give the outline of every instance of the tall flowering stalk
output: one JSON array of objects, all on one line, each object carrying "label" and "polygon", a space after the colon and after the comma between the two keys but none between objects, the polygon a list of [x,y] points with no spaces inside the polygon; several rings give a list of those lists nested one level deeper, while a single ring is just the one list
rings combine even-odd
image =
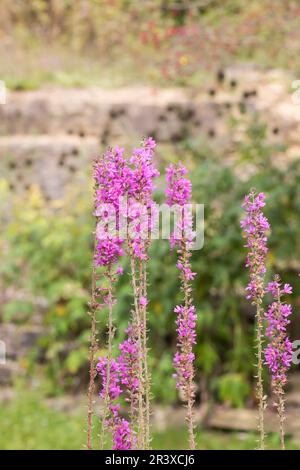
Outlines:
[{"label": "tall flowering stalk", "polygon": [[263,344],[264,314],[262,304],[265,292],[264,286],[266,269],[267,241],[267,232],[270,227],[267,219],[263,214],[262,209],[265,205],[265,195],[262,193],[257,194],[254,189],[246,196],[242,206],[247,216],[240,222],[247,242],[245,246],[248,250],[246,261],[246,266],[249,270],[250,277],[250,281],[246,289],[247,293],[247,297],[256,308],[256,343],[257,365],[257,382],[256,389],[259,406],[258,422],[259,440],[259,448],[263,450],[265,446],[264,416],[264,412],[266,405],[266,398],[264,394],[263,375]]},{"label": "tall flowering stalk", "polygon": [[153,200],[154,180],[159,174],[153,163],[153,159],[156,143],[152,138],[148,138],[143,143],[142,147],[135,149],[130,160],[130,186],[127,192],[127,205],[126,209],[127,225],[127,247],[130,259],[134,302],[132,325],[137,340],[139,361],[138,366],[139,383],[138,396],[138,425],[139,429],[138,440],[138,447],[150,449],[150,376],[148,364],[147,329],[147,306],[148,302],[147,287],[147,273],[148,253],[151,242],[151,232],[154,221],[155,204]]},{"label": "tall flowering stalk", "polygon": [[[104,404],[101,445],[103,449],[105,427],[109,426],[114,437],[120,423],[113,401],[118,398],[111,393],[111,384],[116,384],[116,374],[125,391],[127,387],[126,401],[130,402],[131,429],[138,428],[136,443],[137,448],[150,448],[150,377],[148,365],[147,328],[147,272],[148,252],[151,242],[151,233],[154,217],[155,204],[152,197],[154,188],[153,180],[159,174],[153,163],[154,150],[156,145],[153,139],[147,138],[140,148],[135,149],[129,161],[124,158],[124,152],[122,148],[109,149],[100,160],[95,163],[94,173],[95,185],[95,213],[97,224],[95,239],[94,270],[102,267],[103,284],[99,287],[94,284],[95,294],[93,298],[101,297],[104,305],[108,306],[108,354],[106,360],[99,360],[98,371],[102,377],[103,386],[101,394]],[[128,340],[120,346],[122,352],[118,360],[112,359],[112,343],[115,329],[113,323],[114,283],[123,269],[115,267],[119,259],[124,253],[125,249],[130,258],[134,303],[131,324],[128,330]],[[130,378],[121,375],[125,370],[125,357],[127,373],[131,362]],[[94,362],[95,349],[93,347],[91,357]],[[90,382],[90,390],[93,388],[92,372]],[[92,321],[92,332],[96,329]]]},{"label": "tall flowering stalk", "polygon": [[287,335],[286,327],[290,322],[289,317],[292,312],[291,305],[282,301],[282,296],[286,294],[292,294],[292,287],[288,284],[282,285],[279,275],[275,275],[273,281],[268,284],[266,291],[271,293],[273,300],[268,309],[265,315],[267,320],[267,324],[266,335],[269,339],[269,343],[265,349],[265,359],[271,373],[271,386],[276,399],[275,405],[278,413],[280,425],[280,436],[282,449],[285,449],[284,427],[285,415],[285,410],[284,389],[287,379],[286,374],[291,364],[292,358],[292,344]]},{"label": "tall flowering stalk", "polygon": [[183,304],[175,307],[174,311],[177,315],[176,326],[177,324],[177,349],[174,358],[174,365],[176,372],[177,388],[181,390],[187,405],[187,414],[186,419],[188,427],[189,441],[189,445],[190,449],[195,449],[194,421],[193,410],[195,398],[194,376],[195,376],[193,345],[196,343],[196,311],[193,304],[191,282],[196,274],[192,272],[190,260],[191,257],[190,246],[194,237],[192,229],[192,217],[187,205],[191,199],[192,186],[190,181],[183,176],[187,173],[187,169],[180,164],[178,165],[170,165],[167,169],[166,182],[167,180],[166,198],[166,202],[170,207],[174,207],[176,213],[179,218],[176,223],[175,230],[171,237],[171,247],[177,246],[178,260],[177,267],[180,271],[181,290],[183,298]]},{"label": "tall flowering stalk", "polygon": [[[105,390],[102,396],[104,403],[101,437],[101,449],[104,445],[106,418],[110,408],[111,397],[110,393],[111,369],[114,330],[113,315],[113,306],[115,302],[113,287],[118,275],[122,273],[122,269],[115,266],[119,259],[124,253],[122,246],[124,241],[120,235],[119,216],[120,218],[120,199],[124,193],[123,181],[126,170],[126,162],[123,156],[123,150],[117,147],[115,150],[109,149],[102,158],[96,161],[94,167],[95,195],[94,199],[96,223],[93,279],[93,300],[94,304],[98,301],[98,306],[105,305],[108,309],[108,337],[107,344],[108,352],[106,364],[107,369]],[[98,287],[96,283],[99,277],[96,273],[100,267],[102,270],[102,285]],[[88,438],[91,432],[90,429],[88,429]],[[90,387],[92,378],[90,374]],[[94,327],[92,320],[92,332]]]},{"label": "tall flowering stalk", "polygon": [[[92,281],[91,296],[91,300],[89,304],[89,314],[91,321],[90,341],[89,354],[89,375],[88,398],[87,428],[87,449],[92,451],[92,437],[93,421],[94,407],[95,385],[95,380],[97,373],[95,365],[95,358],[97,347],[97,318],[96,318],[98,306],[96,291],[96,275],[94,263],[93,262],[92,273]],[[95,255],[95,246],[94,248],[94,257]]]}]

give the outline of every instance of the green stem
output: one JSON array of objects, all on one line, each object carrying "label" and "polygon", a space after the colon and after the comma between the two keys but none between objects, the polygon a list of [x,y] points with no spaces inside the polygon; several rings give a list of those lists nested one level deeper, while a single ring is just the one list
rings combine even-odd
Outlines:
[{"label": "green stem", "polygon": [[[97,324],[96,315],[98,305],[96,297],[96,271],[94,265],[94,256],[93,258],[92,278],[91,295],[91,301],[89,307],[89,315],[91,319],[90,347],[89,350],[89,362],[90,366],[89,371],[89,383],[87,397],[88,395],[88,402],[87,425],[87,449],[92,451],[92,436],[93,422],[94,406],[95,384],[96,371],[95,362],[95,358],[97,347],[96,324]],[[95,256],[95,240],[94,242],[94,254]]]},{"label": "green stem", "polygon": [[256,332],[257,354],[257,378],[256,391],[258,402],[259,409],[258,410],[258,421],[259,443],[259,449],[264,451],[265,447],[265,441],[264,418],[264,412],[266,405],[266,399],[264,395],[263,374],[263,347],[262,343],[263,331],[263,326],[262,309],[259,304],[257,304],[256,317]]}]

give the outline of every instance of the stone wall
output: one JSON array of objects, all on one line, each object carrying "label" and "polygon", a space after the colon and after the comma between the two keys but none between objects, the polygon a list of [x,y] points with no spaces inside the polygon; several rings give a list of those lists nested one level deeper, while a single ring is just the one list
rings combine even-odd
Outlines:
[{"label": "stone wall", "polygon": [[[136,88],[114,90],[88,89],[67,89],[47,88],[37,91],[8,93],[7,104],[0,106],[0,171],[10,182],[11,189],[26,189],[32,183],[39,183],[48,197],[61,197],[64,188],[81,169],[88,170],[91,161],[108,145],[123,144],[133,146],[144,136],[151,135],[159,142],[158,152],[162,152],[165,144],[175,146],[186,137],[196,138],[224,151],[224,158],[230,158],[235,150],[234,144],[240,138],[248,118],[258,113],[268,124],[269,140],[286,144],[287,150],[284,155],[277,155],[282,159],[300,156],[300,106],[293,103],[290,90],[292,78],[280,71],[261,71],[251,68],[237,67],[226,70],[224,76],[219,74],[211,87],[199,90]],[[234,131],[230,125],[230,118],[238,118],[240,124]]]}]

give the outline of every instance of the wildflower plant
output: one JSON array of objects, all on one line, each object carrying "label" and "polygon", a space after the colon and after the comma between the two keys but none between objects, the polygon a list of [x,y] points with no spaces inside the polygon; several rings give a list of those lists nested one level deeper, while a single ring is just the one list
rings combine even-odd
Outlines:
[{"label": "wildflower plant", "polygon": [[291,305],[286,303],[282,300],[282,296],[292,294],[292,287],[288,284],[282,285],[279,275],[275,275],[273,281],[268,284],[266,292],[271,293],[273,300],[265,314],[267,322],[266,336],[270,340],[265,350],[265,359],[271,374],[271,384],[275,399],[275,406],[277,410],[279,418],[281,447],[285,449],[285,438],[284,431],[285,411],[284,390],[287,380],[287,373],[292,361],[292,344],[287,335],[287,327],[290,322],[289,318],[292,312]]},{"label": "wildflower plant", "polygon": [[241,222],[241,226],[243,230],[248,252],[246,260],[246,266],[249,270],[250,280],[246,289],[246,297],[256,307],[256,332],[257,378],[256,390],[259,408],[258,419],[259,443],[259,448],[264,449],[265,434],[264,425],[264,412],[266,405],[266,397],[264,393],[263,374],[263,345],[264,323],[263,301],[265,292],[266,256],[268,251],[267,244],[267,233],[270,227],[267,219],[264,215],[262,210],[265,205],[265,195],[262,193],[257,194],[254,189],[246,196],[242,206],[245,212],[245,217]]},{"label": "wildflower plant", "polygon": [[130,185],[127,192],[126,209],[127,227],[127,252],[130,259],[131,274],[134,302],[132,313],[132,326],[136,339],[138,351],[138,373],[139,377],[138,384],[138,414],[137,418],[139,431],[137,443],[139,448],[150,448],[150,376],[148,362],[147,329],[147,306],[148,302],[147,285],[147,264],[149,259],[148,254],[151,243],[151,234],[155,224],[156,205],[153,199],[154,179],[160,174],[153,163],[154,151],[157,143],[151,138],[147,138],[140,148],[135,149],[129,162],[130,168]]},{"label": "wildflower plant", "polygon": [[187,173],[186,168],[180,164],[176,165],[170,165],[167,169],[166,179],[167,183],[166,196],[166,202],[170,207],[174,207],[179,216],[175,222],[174,232],[171,237],[171,246],[177,248],[178,258],[177,267],[180,272],[181,291],[183,299],[182,305],[177,305],[174,310],[177,315],[176,326],[177,324],[177,349],[173,361],[176,372],[175,376],[177,388],[181,390],[185,401],[187,405],[187,414],[186,419],[188,428],[189,442],[190,449],[195,449],[194,420],[193,408],[195,399],[194,377],[195,375],[193,346],[196,342],[196,310],[193,304],[191,282],[197,273],[192,272],[190,259],[191,255],[190,246],[194,237],[194,233],[192,229],[192,215],[188,205],[191,199],[192,187],[191,182],[183,176]]},{"label": "wildflower plant", "polygon": [[[156,145],[153,139],[147,138],[140,148],[135,149],[129,161],[124,158],[124,150],[118,147],[108,150],[101,159],[97,160],[94,168],[95,190],[95,215],[97,223],[95,236],[94,271],[97,280],[97,272],[101,267],[102,286],[93,283],[92,301],[95,312],[100,305],[108,306],[108,350],[107,359],[100,358],[97,369],[102,378],[102,389],[101,394],[104,404],[104,412],[102,418],[101,448],[104,444],[104,430],[108,426],[112,433],[117,449],[129,438],[129,428],[132,437],[135,429],[138,430],[136,439],[130,438],[130,445],[141,449],[150,447],[150,377],[148,365],[147,326],[147,272],[148,252],[151,242],[151,232],[155,218],[155,204],[153,198],[154,185],[153,181],[159,174],[153,163],[154,150]],[[133,290],[133,305],[128,333],[128,340],[121,345],[121,354],[117,362],[112,357],[113,340],[115,329],[113,318],[113,306],[116,302],[113,286],[124,270],[116,264],[125,253],[130,257],[131,279]],[[112,384],[120,393],[119,384],[127,389],[126,400],[130,402],[130,424],[120,419],[117,413],[119,405],[111,404],[117,397],[111,391]],[[89,416],[93,413],[91,404],[95,377],[94,366],[96,319],[92,314],[92,335],[90,361]],[[88,448],[90,448],[91,418],[88,417]]]},{"label": "wildflower plant", "polygon": [[[102,158],[95,162],[94,169],[95,190],[94,195],[94,213],[96,220],[92,283],[91,320],[90,372],[90,378],[88,394],[88,414],[87,447],[91,450],[91,443],[94,383],[96,374],[95,369],[95,353],[97,348],[96,321],[96,314],[99,307],[107,306],[108,312],[108,353],[106,363],[106,386],[102,395],[104,406],[100,447],[104,447],[105,427],[107,420],[107,414],[111,407],[110,380],[114,331],[113,316],[113,306],[115,302],[113,286],[123,269],[115,265],[124,253],[122,246],[124,241],[120,236],[119,227],[120,197],[124,194],[123,181],[123,173],[126,163],[123,157],[123,150],[118,147],[114,150],[109,149]],[[102,268],[102,275],[99,274],[98,268]],[[101,286],[97,283],[101,280]]]},{"label": "wildflower plant", "polygon": [[[147,271],[152,237],[157,228],[159,209],[154,200],[155,179],[160,175],[153,162],[156,143],[152,138],[146,138],[140,147],[136,148],[129,159],[125,158],[123,148],[109,149],[94,165],[95,190],[94,195],[96,227],[94,245],[91,309],[90,380],[88,394],[88,421],[87,448],[92,449],[91,439],[96,373],[100,378],[101,388],[100,393],[103,403],[101,443],[103,449],[107,430],[111,433],[114,450],[149,449],[151,445],[150,426],[150,386],[151,380],[148,362],[148,290]],[[247,250],[246,266],[249,271],[249,282],[246,288],[246,297],[255,306],[257,371],[256,389],[258,404],[259,449],[265,448],[264,412],[266,407],[263,378],[264,359],[272,374],[272,389],[276,398],[276,407],[279,415],[281,444],[284,449],[284,388],[286,381],[286,374],[292,359],[292,346],[286,332],[292,307],[282,301],[282,295],[291,293],[291,288],[287,283],[282,287],[279,275],[265,288],[267,245],[267,236],[270,226],[263,212],[265,204],[265,195],[252,190],[245,198],[243,205],[245,216],[241,222]],[[175,306],[177,342],[173,360],[175,370],[176,388],[180,391],[187,408],[186,418],[190,450],[195,448],[194,412],[195,394],[195,353],[197,315],[193,300],[192,282],[196,275],[191,266],[192,250],[195,244],[196,233],[193,228],[192,203],[192,184],[186,176],[187,169],[180,163],[166,168],[166,205],[174,214],[174,226],[170,238],[170,247],[176,250],[182,302]],[[117,300],[114,286],[124,271],[119,262],[125,256],[129,258],[133,302],[128,311],[128,324],[125,340],[118,346],[119,354],[113,356],[113,341],[116,328],[113,316],[114,306]],[[108,309],[107,338],[107,356],[99,358],[96,366],[95,359],[97,348],[97,313],[100,308]],[[274,300],[265,314],[263,306],[264,297],[268,293],[272,294]],[[121,409],[123,403],[129,404],[127,417],[122,416]],[[265,348],[265,338],[270,341]],[[265,321],[268,327],[264,332]]]}]

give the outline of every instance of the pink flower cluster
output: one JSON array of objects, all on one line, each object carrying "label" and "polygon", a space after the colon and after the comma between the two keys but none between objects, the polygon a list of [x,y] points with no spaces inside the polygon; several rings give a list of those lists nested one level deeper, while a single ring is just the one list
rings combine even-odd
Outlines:
[{"label": "pink flower cluster", "polygon": [[144,145],[140,148],[135,149],[131,158],[129,159],[132,166],[130,183],[129,196],[140,202],[152,203],[152,195],[154,188],[153,179],[160,175],[153,163],[153,157],[156,144],[154,140],[150,137],[144,141]]},{"label": "pink flower cluster", "polygon": [[153,181],[159,174],[152,161],[156,144],[151,137],[144,141],[142,147],[135,149],[129,161],[124,158],[124,149],[117,147],[106,152],[103,157],[95,162],[94,169],[95,191],[95,216],[99,222],[96,233],[95,266],[108,266],[116,262],[124,253],[123,247],[125,237],[130,233],[130,242],[134,255],[141,259],[145,259],[145,241],[155,219],[155,205],[152,199],[154,185]]},{"label": "pink flower cluster", "polygon": [[268,249],[266,245],[267,241],[267,237],[266,234],[270,227],[267,218],[262,214],[262,209],[265,205],[265,195],[262,193],[256,194],[255,190],[252,190],[249,195],[246,196],[242,206],[246,213],[246,217],[241,222],[241,226],[244,232],[244,236],[247,240],[247,244],[245,246],[248,250],[246,261],[246,267],[249,268],[250,274],[250,281],[246,289],[247,293],[247,299],[252,299],[254,302],[263,297],[264,293],[264,289],[263,278],[266,271],[266,256]]},{"label": "pink flower cluster", "polygon": [[[139,382],[137,376],[137,372],[138,350],[136,341],[134,338],[134,334],[133,329],[131,325],[129,325],[126,331],[128,338],[124,342],[119,345],[119,348],[121,353],[118,358],[119,368],[120,381],[122,385],[126,387],[126,391],[132,396],[134,396],[138,389]],[[128,401],[131,398],[127,398]]]},{"label": "pink flower cluster", "polygon": [[196,323],[197,317],[194,305],[187,308],[183,306],[176,306],[173,312],[177,313],[177,320],[176,320],[178,340],[177,345],[177,350],[174,357],[174,365],[177,373],[173,375],[177,380],[176,387],[184,390],[187,384],[187,379],[193,379],[194,373],[193,363],[195,356],[191,349],[192,345],[196,344]]},{"label": "pink flower cluster", "polygon": [[[129,422],[120,416],[120,405],[117,401],[121,395],[130,395],[124,398],[134,404],[136,393],[138,388],[137,367],[138,356],[136,343],[133,337],[133,332],[130,324],[127,330],[128,337],[124,342],[119,345],[120,353],[119,358],[111,360],[109,374],[109,389],[108,393],[110,418],[106,421],[106,425],[111,429],[114,443],[113,450],[128,450],[132,449],[135,443],[135,437],[130,427]],[[100,394],[101,398],[105,398],[108,377],[107,362],[106,358],[100,356],[97,366],[97,371],[101,377],[102,387]]]},{"label": "pink flower cluster", "polygon": [[95,253],[95,262],[96,266],[108,266],[115,263],[118,259],[120,257],[124,255],[124,251],[122,248],[123,240],[117,237],[113,237],[109,234],[106,239],[102,239],[97,241]]},{"label": "pink flower cluster", "polygon": [[265,358],[272,375],[272,383],[275,388],[285,385],[286,381],[286,374],[291,364],[292,358],[292,344],[287,335],[286,329],[288,324],[290,323],[289,316],[291,315],[292,311],[291,305],[286,303],[282,302],[282,295],[286,294],[288,295],[292,293],[292,289],[290,285],[286,284],[282,287],[280,279],[278,275],[276,275],[273,282],[269,283],[265,292],[270,292],[274,300],[270,305],[265,315],[267,322],[266,336],[271,340],[265,350]]},{"label": "pink flower cluster", "polygon": [[170,206],[176,205],[183,206],[189,202],[191,198],[192,189],[192,185],[190,181],[183,176],[187,173],[187,169],[181,164],[176,165],[170,165],[166,170],[166,174],[167,188],[165,192],[166,194],[166,203]]},{"label": "pink flower cluster", "polygon": [[[114,402],[119,398],[122,393],[122,390],[120,384],[119,365],[117,361],[112,360],[110,364],[109,379],[109,390],[108,394],[109,402],[108,409],[109,407],[110,416],[105,423],[111,430],[113,438],[113,450],[130,450],[132,447],[132,440],[133,436],[128,422],[120,416],[120,404]],[[106,389],[108,377],[107,364],[107,358],[99,358],[99,361],[97,365],[97,370],[101,377],[102,381],[102,390],[99,395],[103,398],[106,398]]]},{"label": "pink flower cluster", "polygon": [[192,272],[191,268],[188,264],[181,261],[177,261],[179,262],[175,266],[182,272],[182,276],[188,281],[191,281],[195,279],[196,273],[194,272]]},{"label": "pink flower cluster", "polygon": [[119,419],[117,424],[114,429],[113,436],[113,440],[114,444],[113,446],[113,450],[131,450],[132,448],[132,443],[134,440],[131,428],[128,421],[124,419]]},{"label": "pink flower cluster", "polygon": [[[173,208],[175,219],[175,226],[170,238],[171,247],[173,248],[184,240],[184,242],[188,245],[193,241],[195,234],[193,231],[193,221],[190,201],[191,203],[192,186],[190,180],[189,180],[183,176],[187,173],[187,169],[180,163],[176,165],[171,164],[166,170],[166,175],[167,187],[165,191],[167,205]],[[180,262],[178,266],[181,270]]]},{"label": "pink flower cluster", "polygon": [[95,261],[95,266],[108,266],[116,262],[118,258],[124,254],[122,246],[124,240],[118,234],[119,227],[120,207],[120,202],[125,193],[127,188],[130,183],[130,175],[128,169],[127,163],[123,155],[125,151],[117,146],[114,150],[110,149],[104,154],[102,158],[96,161],[94,167],[95,193],[95,216],[102,221],[101,230],[97,229],[96,234]]},{"label": "pink flower cluster", "polygon": [[147,138],[142,147],[134,150],[133,155],[130,160],[131,166],[131,174],[130,187],[128,193],[128,207],[127,212],[128,224],[131,236],[130,243],[133,253],[138,259],[146,259],[146,249],[148,236],[156,221],[156,205],[153,200],[154,183],[154,179],[160,175],[153,162],[154,150],[156,146],[155,141],[151,138]]},{"label": "pink flower cluster", "polygon": [[182,292],[186,299],[185,305],[180,305],[175,307],[174,311],[177,315],[176,326],[177,324],[177,350],[174,357],[174,366],[176,371],[177,387],[186,390],[188,379],[192,380],[194,376],[194,363],[195,356],[192,351],[193,346],[196,342],[196,321],[197,317],[195,308],[192,304],[190,283],[197,273],[192,272],[190,261],[191,254],[188,249],[188,243],[192,241],[194,235],[192,231],[192,220],[191,213],[187,210],[185,206],[190,203],[192,192],[192,186],[190,181],[183,176],[187,173],[186,168],[180,164],[176,165],[170,165],[167,169],[166,182],[167,180],[166,198],[166,203],[170,206],[180,206],[181,217],[175,228],[173,236],[171,238],[171,246],[178,245],[178,250],[179,258],[176,266],[180,270],[182,287]]},{"label": "pink flower cluster", "polygon": [[[118,398],[122,392],[122,391],[119,385],[118,363],[113,358],[110,365],[109,390],[109,396],[112,401]],[[97,372],[101,375],[102,383],[102,389],[100,395],[103,399],[105,396],[105,390],[107,386],[107,359],[104,357],[100,357],[97,366]]]}]

